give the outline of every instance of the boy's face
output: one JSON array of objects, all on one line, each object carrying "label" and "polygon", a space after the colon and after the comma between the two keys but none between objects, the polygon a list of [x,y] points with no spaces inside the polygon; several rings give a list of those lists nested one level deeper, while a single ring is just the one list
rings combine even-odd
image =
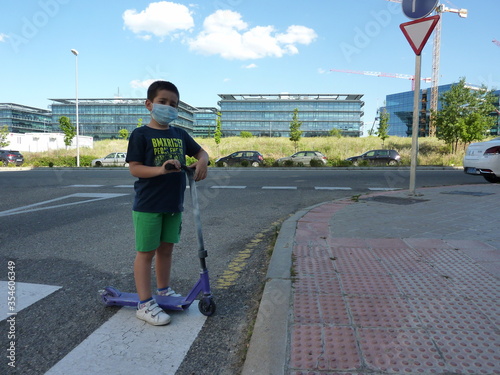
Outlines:
[{"label": "boy's face", "polygon": [[153,107],[153,103],[161,104],[164,105],[168,105],[172,107],[177,108],[178,106],[179,99],[176,93],[173,92],[168,90],[159,90],[157,93],[156,97],[151,102],[148,98],[146,101],[146,108],[151,111]]}]

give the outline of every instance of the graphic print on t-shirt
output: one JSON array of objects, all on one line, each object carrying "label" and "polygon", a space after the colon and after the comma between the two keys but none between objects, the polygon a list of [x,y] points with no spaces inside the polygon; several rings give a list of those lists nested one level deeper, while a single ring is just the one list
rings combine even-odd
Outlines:
[{"label": "graphic print on t-shirt", "polygon": [[160,166],[167,160],[175,159],[181,161],[179,162],[184,163],[183,147],[183,143],[182,139],[176,138],[152,138],[151,140],[153,148],[154,156],[155,156],[154,161],[155,166]]}]

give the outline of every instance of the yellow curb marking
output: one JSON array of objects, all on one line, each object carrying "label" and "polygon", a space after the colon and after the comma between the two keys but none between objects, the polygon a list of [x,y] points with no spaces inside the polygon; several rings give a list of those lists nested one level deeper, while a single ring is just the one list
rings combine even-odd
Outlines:
[{"label": "yellow curb marking", "polygon": [[255,247],[262,242],[266,235],[271,229],[276,227],[280,225],[281,221],[278,221],[271,224],[271,228],[268,229],[256,235],[245,248],[245,249],[238,252],[236,256],[229,264],[227,268],[218,279],[216,282],[216,287],[220,289],[227,289],[233,285],[234,285],[239,276],[246,266],[248,260],[252,254]]}]

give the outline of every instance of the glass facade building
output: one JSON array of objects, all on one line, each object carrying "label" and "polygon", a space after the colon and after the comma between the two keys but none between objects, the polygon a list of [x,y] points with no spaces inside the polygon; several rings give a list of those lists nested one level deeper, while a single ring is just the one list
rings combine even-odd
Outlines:
[{"label": "glass facade building", "polygon": [[[413,91],[399,93],[386,96],[386,104],[385,109],[389,115],[389,123],[388,134],[392,136],[409,137],[412,135],[413,114],[413,105],[414,95]],[[430,103],[431,93],[431,88],[420,90],[419,111],[419,136],[428,136],[429,132]],[[438,98],[444,93],[450,90],[452,84],[438,86]],[[489,132],[493,135],[499,135],[499,119],[498,114],[491,114],[496,116],[496,126]],[[437,110],[441,110],[441,101],[438,99],[438,105]],[[467,85],[472,89],[479,89],[479,86]],[[500,89],[494,93],[497,97],[500,96]]]},{"label": "glass facade building", "polygon": [[0,127],[8,126],[8,131],[14,133],[22,133],[53,132],[51,123],[52,119],[50,110],[46,110],[12,103],[0,103]]},{"label": "glass facade building", "polygon": [[194,118],[194,122],[193,137],[199,137],[206,138],[213,137],[216,127],[218,109],[213,107],[199,107],[193,112]]},{"label": "glass facade building", "polygon": [[256,136],[263,136],[280,137],[289,136],[290,125],[294,111],[298,108],[298,119],[302,124],[301,128],[303,136],[307,137],[328,135],[332,129],[339,129],[344,136],[360,136],[364,103],[361,99],[363,95],[359,94],[250,94],[246,95],[238,94],[219,94],[221,99],[218,103],[220,107],[222,130],[223,136],[239,136],[242,131],[249,132]]},{"label": "glass facade building", "polygon": [[[126,128],[130,133],[137,127],[149,123],[150,119],[150,113],[144,105],[145,99],[127,98],[114,98],[112,99],[78,99],[79,129],[80,135],[91,136],[96,140],[103,139],[114,139],[119,138],[119,131]],[[76,126],[76,106],[75,99],[50,99],[54,102],[51,106],[52,110],[52,125],[54,129],[59,129],[59,119],[63,116],[68,117],[72,124]],[[193,134],[195,108],[181,101],[179,104],[179,117],[171,124],[183,128],[191,134]]]}]

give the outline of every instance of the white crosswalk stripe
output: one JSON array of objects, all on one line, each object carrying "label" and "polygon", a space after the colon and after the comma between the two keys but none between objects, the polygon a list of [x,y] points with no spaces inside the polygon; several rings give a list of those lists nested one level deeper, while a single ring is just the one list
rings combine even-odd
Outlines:
[{"label": "white crosswalk stripe", "polygon": [[168,326],[153,326],[136,318],[134,308],[123,307],[119,311],[66,356],[49,370],[45,375],[65,375],[74,373],[99,375],[110,374],[132,375],[143,373],[174,375],[202,327],[206,319],[196,308],[198,301],[195,301],[187,311],[169,312],[173,320]]},{"label": "white crosswalk stripe", "polygon": [[[0,320],[4,320],[16,313],[51,294],[61,288],[60,286],[45,285],[20,282],[16,282],[0,281],[0,294],[2,302],[0,305]],[[14,299],[8,299],[8,297],[14,297]],[[15,302],[10,304],[6,302]]]}]

